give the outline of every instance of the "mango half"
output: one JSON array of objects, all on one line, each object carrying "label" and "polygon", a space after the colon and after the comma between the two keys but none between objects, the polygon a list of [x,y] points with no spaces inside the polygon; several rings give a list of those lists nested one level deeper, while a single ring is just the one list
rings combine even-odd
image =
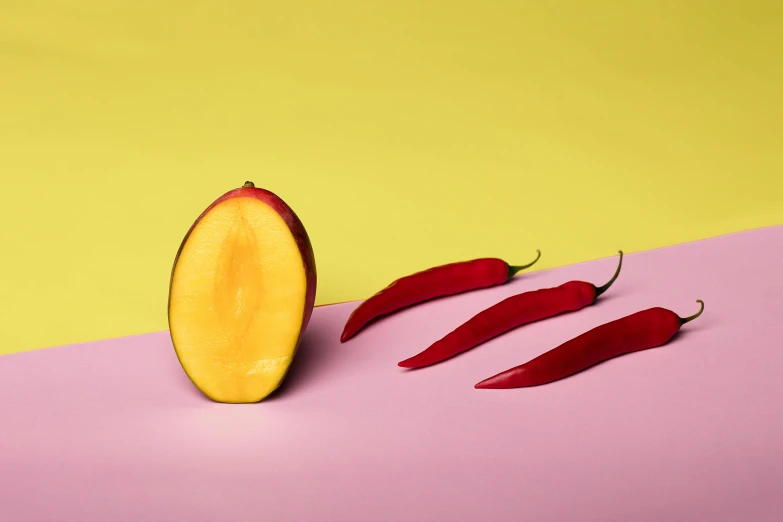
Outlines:
[{"label": "mango half", "polygon": [[314,253],[305,228],[293,210],[275,194],[246,182],[243,187],[229,191],[215,201],[201,214],[188,231],[176,255],[169,287],[168,316],[170,335],[181,366],[194,385],[213,401],[224,403],[247,403],[261,401],[281,385],[292,363],[313,309],[317,282]]}]

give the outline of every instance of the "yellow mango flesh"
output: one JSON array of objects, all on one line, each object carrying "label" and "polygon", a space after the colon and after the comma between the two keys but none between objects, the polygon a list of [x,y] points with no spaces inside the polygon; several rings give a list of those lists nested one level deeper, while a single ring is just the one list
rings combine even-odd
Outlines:
[{"label": "yellow mango flesh", "polygon": [[182,248],[173,272],[170,292],[169,319],[172,340],[183,369],[202,392],[215,401],[233,403],[258,402],[278,387],[291,363],[303,320],[307,282],[304,264],[294,237],[283,219],[266,203],[251,197],[238,197],[223,201],[211,209],[194,227]]}]

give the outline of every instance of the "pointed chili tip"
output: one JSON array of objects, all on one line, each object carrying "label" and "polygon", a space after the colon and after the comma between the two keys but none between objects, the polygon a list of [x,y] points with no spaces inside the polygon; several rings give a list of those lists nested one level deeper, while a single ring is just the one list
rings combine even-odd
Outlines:
[{"label": "pointed chili tip", "polygon": [[476,389],[498,389],[499,387],[485,381],[483,381],[474,385],[475,390]]},{"label": "pointed chili tip", "polygon": [[428,358],[420,353],[402,361],[398,362],[398,366],[403,368],[410,369],[416,369],[427,366],[437,361],[428,360]]},{"label": "pointed chili tip", "polygon": [[502,379],[498,378],[503,374],[499,374],[485,379],[474,385],[474,389],[501,389],[506,387],[502,383]]},{"label": "pointed chili tip", "polygon": [[622,265],[624,255],[622,250],[617,250],[620,257],[619,260],[618,265],[614,274],[610,280],[606,283],[600,287],[596,287],[596,291],[595,296],[596,298],[608,290],[618,277],[620,273]]},{"label": "pointed chili tip", "polygon": [[700,309],[698,312],[691,316],[684,318],[680,318],[680,325],[683,325],[695,319],[700,316],[703,312],[705,307],[704,302],[701,300],[696,300],[696,302],[700,304]]},{"label": "pointed chili tip", "polygon": [[521,265],[509,266],[508,273],[508,277],[510,278],[520,271],[528,268],[534,265],[541,257],[541,253],[540,249],[536,249],[537,257],[533,261],[526,265]]}]

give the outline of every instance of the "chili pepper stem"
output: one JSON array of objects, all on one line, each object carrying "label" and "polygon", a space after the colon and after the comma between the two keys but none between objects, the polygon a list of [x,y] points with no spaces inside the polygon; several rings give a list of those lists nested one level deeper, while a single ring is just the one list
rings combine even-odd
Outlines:
[{"label": "chili pepper stem", "polygon": [[704,309],[704,302],[701,300],[697,300],[698,303],[700,303],[700,309],[698,312],[691,316],[683,318],[679,318],[680,325],[683,325],[697,318],[698,317],[703,313]]},{"label": "chili pepper stem", "polygon": [[616,270],[614,274],[610,280],[606,283],[600,287],[596,287],[596,291],[595,296],[596,298],[609,289],[618,277],[620,273],[622,265],[623,257],[623,253],[621,249],[618,252],[620,256],[619,262]]},{"label": "chili pepper stem", "polygon": [[538,261],[541,256],[541,252],[537,248],[537,257],[530,263],[526,265],[509,266],[508,273],[508,277],[510,278],[520,271],[530,267],[534,265]]}]

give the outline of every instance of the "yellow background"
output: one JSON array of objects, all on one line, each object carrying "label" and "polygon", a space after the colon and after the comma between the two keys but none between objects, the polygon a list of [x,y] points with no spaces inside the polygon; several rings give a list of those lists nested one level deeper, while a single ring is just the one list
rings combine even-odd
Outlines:
[{"label": "yellow background", "polygon": [[526,263],[542,248],[539,269],[655,247],[783,222],[783,3],[776,1],[421,1],[196,1],[0,0],[0,353],[167,329],[165,306],[169,273],[178,244],[194,218],[217,196],[249,179],[279,194],[297,211],[311,234],[319,271],[318,303],[361,299],[401,275],[437,264],[478,256],[500,256],[514,263]]}]

